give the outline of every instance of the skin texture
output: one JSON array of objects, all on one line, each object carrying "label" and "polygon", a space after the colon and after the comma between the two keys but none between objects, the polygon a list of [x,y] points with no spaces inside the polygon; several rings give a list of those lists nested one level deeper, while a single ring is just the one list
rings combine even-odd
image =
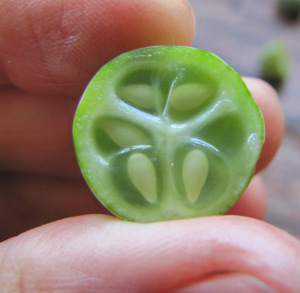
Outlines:
[{"label": "skin texture", "polygon": [[2,244],[2,266],[1,283],[8,292],[41,292],[48,292],[52,290],[56,292],[175,292],[189,286],[198,286],[212,276],[224,276],[224,274],[237,273],[253,278],[279,292],[299,292],[300,286],[298,278],[300,272],[297,258],[300,252],[300,245],[295,239],[276,228],[262,222],[248,218],[231,216],[204,218],[148,224],[136,224],[120,221],[109,216],[91,215],[68,219],[47,225],[28,232],[16,238],[7,241]]},{"label": "skin texture", "polygon": [[[243,196],[230,213],[235,215],[146,224],[140,224],[125,222],[108,215],[99,215],[105,212],[86,186],[80,174],[74,154],[71,134],[73,115],[80,96],[88,81],[103,64],[120,53],[137,47],[159,44],[191,45],[194,31],[194,20],[191,8],[185,0],[148,0],[38,1],[2,0],[0,6],[0,26],[6,29],[0,31],[0,169],[0,236],[3,241],[0,245],[0,282],[3,292],[199,292],[217,292],[217,288],[222,288],[223,292],[235,292],[236,288],[231,289],[233,279],[239,290],[251,292],[299,292],[300,288],[298,259],[300,255],[300,243],[282,230],[260,221],[265,211],[266,197],[261,179],[256,175]],[[262,111],[266,122],[266,140],[257,171],[267,166],[279,147],[283,131],[283,119],[275,91],[264,82],[248,77],[245,81]]]}]

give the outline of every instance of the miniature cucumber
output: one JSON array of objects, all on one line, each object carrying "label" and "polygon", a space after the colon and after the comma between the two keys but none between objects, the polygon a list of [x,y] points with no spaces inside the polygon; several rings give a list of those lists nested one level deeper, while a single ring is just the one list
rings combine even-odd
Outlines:
[{"label": "miniature cucumber", "polygon": [[282,42],[273,41],[268,43],[263,47],[261,55],[261,78],[271,84],[274,88],[279,89],[282,84],[287,77],[288,73],[288,56],[286,48]]},{"label": "miniature cucumber", "polygon": [[75,116],[73,130],[75,150],[82,173],[95,196],[113,213],[123,219],[140,222],[149,222],[223,214],[229,210],[242,194],[252,177],[264,140],[264,122],[260,111],[240,76],[217,56],[199,49],[177,46],[155,46],[135,50],[123,54],[110,61],[99,70],[87,87],[80,101]]}]

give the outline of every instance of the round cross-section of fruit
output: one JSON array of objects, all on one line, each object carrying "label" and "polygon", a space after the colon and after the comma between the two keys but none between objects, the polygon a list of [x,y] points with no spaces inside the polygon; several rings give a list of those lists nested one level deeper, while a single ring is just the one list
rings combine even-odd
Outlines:
[{"label": "round cross-section of fruit", "polygon": [[246,188],[254,172],[264,139],[264,122],[260,111],[240,76],[217,56],[202,50],[188,47],[172,46],[157,46],[139,49],[120,55],[102,67],[88,85],[79,104],[75,117],[73,131],[75,148],[81,170],[90,188],[103,205],[119,217],[132,221],[147,222],[223,214],[231,208]]}]

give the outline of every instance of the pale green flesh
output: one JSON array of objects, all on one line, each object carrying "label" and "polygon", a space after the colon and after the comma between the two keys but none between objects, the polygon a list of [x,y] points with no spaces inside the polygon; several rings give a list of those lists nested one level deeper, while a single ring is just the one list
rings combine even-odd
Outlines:
[{"label": "pale green flesh", "polygon": [[100,201],[114,213],[123,218],[134,221],[145,222],[221,214],[226,212],[240,196],[251,179],[264,139],[264,128],[262,116],[246,87],[238,75],[217,57],[201,50],[182,47],[166,47],[162,46],[140,49],[120,56],[103,67],[95,77],[85,92],[78,108],[74,123],[74,137],[75,147],[81,169],[92,190]]}]

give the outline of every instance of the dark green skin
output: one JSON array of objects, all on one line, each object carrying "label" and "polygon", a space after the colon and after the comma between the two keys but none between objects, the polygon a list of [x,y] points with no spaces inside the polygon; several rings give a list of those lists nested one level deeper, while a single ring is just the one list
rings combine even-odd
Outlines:
[{"label": "dark green skin", "polygon": [[300,15],[300,0],[277,0],[278,2],[278,9],[282,17],[289,21],[295,21],[299,19]]},{"label": "dark green skin", "polygon": [[148,222],[224,214],[233,206],[247,186],[253,175],[264,139],[264,122],[260,111],[240,76],[230,67],[216,56],[208,52],[190,47],[168,46],[155,46],[132,51],[119,56],[108,63],[97,73],[88,86],[81,99],[75,117],[73,131],[75,149],[83,175],[95,195],[111,212],[124,219],[140,222]]}]

